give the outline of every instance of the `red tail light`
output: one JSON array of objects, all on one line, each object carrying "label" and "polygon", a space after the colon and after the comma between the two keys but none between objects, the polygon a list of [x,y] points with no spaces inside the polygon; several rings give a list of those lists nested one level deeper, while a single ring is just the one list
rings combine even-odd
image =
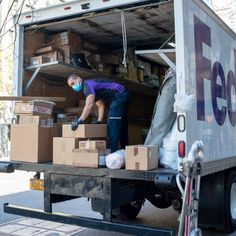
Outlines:
[{"label": "red tail light", "polygon": [[178,153],[179,157],[184,158],[185,156],[185,142],[183,141],[179,141],[178,146]]}]

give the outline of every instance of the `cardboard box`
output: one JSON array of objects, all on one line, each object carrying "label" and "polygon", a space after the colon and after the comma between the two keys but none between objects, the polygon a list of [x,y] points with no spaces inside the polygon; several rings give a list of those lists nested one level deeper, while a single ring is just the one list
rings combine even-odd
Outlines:
[{"label": "cardboard box", "polygon": [[55,50],[44,54],[42,55],[47,58],[48,62],[59,61],[64,61],[63,52],[59,50]]},{"label": "cardboard box", "polygon": [[71,64],[71,55],[74,53],[80,53],[80,48],[78,47],[76,47],[72,45],[63,45],[61,46],[60,47],[61,51],[62,50],[64,58],[64,62],[68,64]]},{"label": "cardboard box", "polygon": [[79,125],[79,127],[74,131],[71,130],[71,124],[65,124],[64,126],[63,124],[62,131],[63,137],[67,137],[84,138],[100,138],[107,137],[107,125],[105,124],[85,124]]},{"label": "cardboard box", "polygon": [[126,169],[133,170],[149,170],[154,169],[158,167],[158,150],[157,146],[137,145],[133,145],[135,146],[126,146],[126,151],[125,149],[126,157]]},{"label": "cardboard box", "polygon": [[57,126],[53,127],[43,127],[32,125],[11,125],[11,146],[10,159],[16,161],[21,161],[37,163],[40,162],[52,162],[52,152],[53,136],[59,136],[59,130]]},{"label": "cardboard box", "polygon": [[119,65],[119,57],[114,55],[102,55],[102,62],[105,64],[112,64]]},{"label": "cardboard box", "polygon": [[79,140],[82,140],[78,138],[68,138],[58,137],[54,137],[53,140],[53,164],[59,164],[72,165],[73,163],[73,149],[78,148],[79,146]]},{"label": "cardboard box", "polygon": [[137,69],[133,63],[134,62],[130,62],[128,66],[128,79],[137,81]]},{"label": "cardboard box", "polygon": [[54,104],[53,102],[41,101],[31,101],[29,102],[16,102],[15,105],[15,114],[19,115],[23,114],[34,115],[38,115],[46,117],[50,117],[52,115],[52,111]]},{"label": "cardboard box", "polygon": [[47,43],[55,47],[59,47],[59,48],[64,45],[73,45],[75,47],[80,49],[81,47],[81,39],[80,35],[77,34],[72,32],[62,32],[62,33],[51,35],[47,37]]},{"label": "cardboard box", "polygon": [[38,116],[24,115],[20,115],[19,118],[19,124],[27,124],[39,126],[43,126],[52,127],[53,125],[53,119],[51,118],[46,118]]},{"label": "cardboard box", "polygon": [[93,149],[102,150],[106,149],[106,141],[104,140],[87,140],[85,141],[80,141],[79,144],[79,149]]},{"label": "cardboard box", "polygon": [[83,41],[82,44],[82,49],[85,50],[96,52],[98,50],[98,46],[94,44],[90,43],[86,41]]},{"label": "cardboard box", "polygon": [[29,61],[29,65],[32,66],[41,64],[49,62],[49,59],[46,57],[41,55],[41,56],[30,57]]},{"label": "cardboard box", "polygon": [[140,82],[144,82],[144,70],[142,68],[138,68],[137,71],[137,80]]},{"label": "cardboard box", "polygon": [[101,158],[109,154],[110,152],[110,150],[109,149],[103,150],[85,149],[84,150],[80,149],[74,149],[73,152],[73,166],[80,167],[85,167],[98,168],[99,166],[99,157],[101,157]]},{"label": "cardboard box", "polygon": [[56,49],[52,46],[46,46],[48,47],[44,47],[39,49],[35,51],[35,54],[40,54],[38,55],[42,54],[47,53]]}]

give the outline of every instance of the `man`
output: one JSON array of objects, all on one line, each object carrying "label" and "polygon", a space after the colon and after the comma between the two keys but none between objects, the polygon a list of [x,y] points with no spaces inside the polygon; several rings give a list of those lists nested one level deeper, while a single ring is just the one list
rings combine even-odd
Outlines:
[{"label": "man", "polygon": [[67,80],[68,85],[75,91],[78,92],[82,91],[86,97],[86,101],[85,106],[81,115],[77,120],[73,121],[71,126],[72,130],[76,130],[79,125],[84,123],[84,122],[90,113],[92,107],[96,103],[98,110],[98,117],[97,121],[92,123],[99,124],[103,122],[104,116],[105,107],[104,102],[109,101],[110,103],[108,117],[108,135],[110,142],[110,146],[111,152],[117,151],[119,142],[122,149],[124,149],[127,144],[128,146],[128,109],[130,102],[130,94],[123,85],[114,82],[102,76],[97,76],[92,79],[88,80],[84,80],[77,74],[71,74]]}]

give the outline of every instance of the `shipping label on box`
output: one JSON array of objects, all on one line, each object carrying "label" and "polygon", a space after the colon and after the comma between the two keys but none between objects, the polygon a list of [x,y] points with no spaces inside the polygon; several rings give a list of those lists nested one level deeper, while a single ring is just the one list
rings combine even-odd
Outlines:
[{"label": "shipping label on box", "polygon": [[53,162],[54,164],[58,164],[73,165],[73,151],[74,149],[79,147],[79,138],[71,138],[55,137],[53,140]]},{"label": "shipping label on box", "polygon": [[63,124],[62,131],[63,137],[68,137],[87,138],[100,138],[107,137],[107,125],[105,124],[85,124],[79,125],[79,127],[74,131],[71,130],[71,124],[65,124],[64,126]]},{"label": "shipping label on box", "polygon": [[99,166],[99,158],[100,156],[103,157],[109,154],[109,150],[101,150],[87,149],[81,150],[83,149],[74,149],[73,152],[73,166],[80,167],[85,167],[98,168]]},{"label": "shipping label on box", "polygon": [[86,141],[80,141],[79,144],[79,149],[96,149],[101,150],[106,149],[106,141],[104,140],[88,140]]},{"label": "shipping label on box", "polygon": [[133,146],[126,146],[126,151],[125,149],[126,157],[126,169],[133,170],[149,170],[154,169],[158,167],[158,150],[157,146],[145,145],[135,145]]},{"label": "shipping label on box", "polygon": [[54,104],[53,102],[39,101],[32,101],[30,102],[16,102],[15,105],[15,114],[24,114],[35,115],[39,115],[43,114],[51,117],[52,111]]}]

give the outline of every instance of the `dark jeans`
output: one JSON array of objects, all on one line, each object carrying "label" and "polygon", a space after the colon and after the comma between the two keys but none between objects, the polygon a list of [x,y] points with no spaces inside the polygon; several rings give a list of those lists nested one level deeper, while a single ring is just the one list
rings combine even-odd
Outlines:
[{"label": "dark jeans", "polygon": [[114,152],[118,150],[119,141],[122,149],[126,149],[125,148],[128,144],[128,108],[131,100],[130,95],[128,91],[125,91],[121,93],[116,95],[115,99],[113,99],[111,103],[109,108],[108,121],[108,134],[110,142],[110,146],[111,152]]}]

